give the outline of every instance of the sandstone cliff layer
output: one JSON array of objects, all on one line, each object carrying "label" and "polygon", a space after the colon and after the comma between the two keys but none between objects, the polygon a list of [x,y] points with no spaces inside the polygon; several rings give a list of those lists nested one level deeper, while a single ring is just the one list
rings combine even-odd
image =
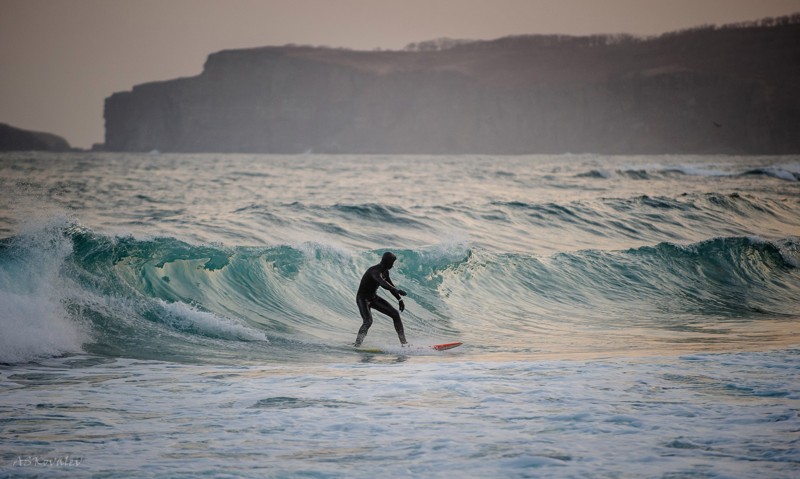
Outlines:
[{"label": "sandstone cliff layer", "polygon": [[794,18],[736,26],[700,28],[644,39],[621,36],[525,36],[475,42],[454,42],[443,49],[371,52],[293,46],[224,51],[210,55],[200,76],[140,85],[106,99],[106,150],[120,151],[203,152],[443,154],[599,153],[618,154],[657,153],[705,153],[760,154],[800,153],[800,22]]}]

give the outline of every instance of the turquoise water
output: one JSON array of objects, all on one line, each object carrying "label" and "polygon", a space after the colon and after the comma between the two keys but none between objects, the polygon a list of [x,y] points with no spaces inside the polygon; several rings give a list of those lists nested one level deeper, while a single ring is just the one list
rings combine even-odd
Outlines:
[{"label": "turquoise water", "polygon": [[[1,474],[6,476],[289,477],[449,476],[498,477],[793,477],[798,465],[800,259],[800,157],[742,157],[708,156],[608,157],[585,155],[485,157],[174,155],[16,153],[0,155],[0,385]],[[364,344],[390,353],[365,355],[349,347],[361,323],[353,297],[361,274],[387,249],[398,255],[393,281],[409,293],[403,318],[411,348],[400,348],[390,319],[378,316]],[[464,347],[435,353],[427,345],[463,340]]]}]

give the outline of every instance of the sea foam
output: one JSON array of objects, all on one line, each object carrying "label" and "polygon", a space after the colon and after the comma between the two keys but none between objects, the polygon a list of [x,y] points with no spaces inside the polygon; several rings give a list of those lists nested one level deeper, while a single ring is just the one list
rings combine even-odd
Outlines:
[{"label": "sea foam", "polygon": [[21,363],[44,357],[80,352],[81,346],[88,338],[86,328],[73,316],[68,313],[65,306],[71,286],[58,275],[65,259],[71,252],[71,242],[61,234],[66,218],[58,217],[43,225],[28,228],[26,232],[3,245],[6,251],[0,264],[0,309],[0,363]]},{"label": "sea foam", "polygon": [[180,302],[167,302],[157,298],[156,303],[163,309],[164,322],[172,325],[178,329],[182,329],[199,332],[203,334],[215,336],[225,339],[267,341],[267,338],[263,332],[246,326],[231,319],[209,312],[203,311],[194,306]]}]

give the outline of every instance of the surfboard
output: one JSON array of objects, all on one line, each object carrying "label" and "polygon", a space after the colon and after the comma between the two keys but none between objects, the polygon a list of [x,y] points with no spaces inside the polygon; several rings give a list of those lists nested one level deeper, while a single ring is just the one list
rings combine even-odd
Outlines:
[{"label": "surfboard", "polygon": [[[449,343],[443,343],[430,346],[414,347],[409,348],[408,351],[420,351],[429,348],[438,351],[442,351],[451,349],[462,345],[462,342],[451,342]],[[372,348],[364,348],[358,347],[355,351],[366,353],[378,354],[385,353],[390,353],[394,354],[403,352],[403,349],[398,349],[394,348],[390,349]]]},{"label": "surfboard", "polygon": [[361,348],[359,347],[354,349],[359,352],[366,353],[379,354],[384,352],[384,351],[378,348]]}]

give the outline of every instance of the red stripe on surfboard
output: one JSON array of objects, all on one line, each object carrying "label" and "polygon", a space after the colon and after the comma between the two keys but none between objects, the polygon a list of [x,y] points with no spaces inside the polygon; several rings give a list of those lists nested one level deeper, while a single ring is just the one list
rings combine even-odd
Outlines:
[{"label": "red stripe on surfboard", "polygon": [[453,342],[451,343],[446,343],[435,345],[432,346],[433,349],[438,350],[445,350],[453,348],[459,346],[463,344],[462,342]]}]

